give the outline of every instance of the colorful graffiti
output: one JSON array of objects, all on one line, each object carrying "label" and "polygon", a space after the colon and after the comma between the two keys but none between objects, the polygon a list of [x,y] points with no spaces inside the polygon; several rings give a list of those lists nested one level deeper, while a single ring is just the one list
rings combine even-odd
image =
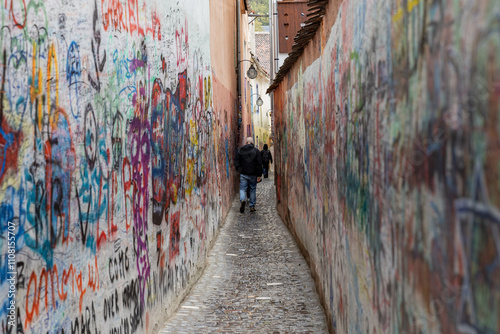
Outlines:
[{"label": "colorful graffiti", "polygon": [[[17,272],[15,324],[8,323],[10,300],[3,297],[0,302],[0,333],[153,333],[176,306],[197,270],[203,267],[207,249],[217,232],[236,192],[231,157],[235,155],[237,122],[233,87],[223,87],[211,70],[216,60],[211,60],[209,3],[205,1],[180,2],[176,1],[66,1],[10,0],[1,4],[2,24],[0,39],[0,294],[7,297],[9,273]],[[15,245],[16,263],[9,265],[8,246]]]},{"label": "colorful graffiti", "polygon": [[340,333],[498,333],[500,329],[500,203],[499,169],[500,145],[499,113],[500,109],[500,3],[496,1],[447,1],[343,0],[330,2],[326,22],[335,21],[329,15],[336,15],[335,24],[323,26],[292,70],[275,92],[276,160],[279,209],[311,256],[333,328]]}]

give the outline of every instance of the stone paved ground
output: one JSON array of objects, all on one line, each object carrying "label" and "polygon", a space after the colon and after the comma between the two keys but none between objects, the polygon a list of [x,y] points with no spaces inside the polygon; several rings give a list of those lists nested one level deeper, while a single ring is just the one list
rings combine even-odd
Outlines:
[{"label": "stone paved ground", "polygon": [[307,265],[300,252],[276,211],[274,180],[270,178],[258,184],[256,212],[251,214],[247,205],[244,215],[239,213],[239,200],[235,200],[226,222],[208,258],[208,264],[202,276],[175,313],[164,326],[160,333],[321,333],[327,333],[326,320]]}]

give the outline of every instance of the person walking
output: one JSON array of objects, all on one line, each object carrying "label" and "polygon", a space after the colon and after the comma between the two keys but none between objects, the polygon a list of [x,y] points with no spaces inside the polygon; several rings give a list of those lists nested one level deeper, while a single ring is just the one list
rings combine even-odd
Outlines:
[{"label": "person walking", "polygon": [[273,163],[272,156],[271,152],[268,149],[268,145],[266,144],[264,144],[263,149],[261,152],[262,161],[264,178],[268,178],[269,166],[270,163]]},{"label": "person walking", "polygon": [[261,182],[262,168],[262,161],[260,152],[254,145],[252,136],[246,139],[246,145],[240,148],[237,153],[237,157],[235,163],[236,170],[240,173],[240,212],[244,213],[246,202],[247,189],[250,189],[249,203],[251,212],[255,212],[256,196],[256,191],[257,183]]}]

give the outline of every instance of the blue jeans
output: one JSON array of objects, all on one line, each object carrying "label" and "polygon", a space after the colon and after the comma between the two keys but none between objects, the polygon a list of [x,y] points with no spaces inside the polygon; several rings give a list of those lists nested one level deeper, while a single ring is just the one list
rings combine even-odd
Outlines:
[{"label": "blue jeans", "polygon": [[240,174],[240,201],[244,201],[246,200],[247,188],[251,189],[250,190],[250,196],[249,201],[250,207],[254,207],[256,203],[256,192],[257,180],[257,176],[251,176]]}]

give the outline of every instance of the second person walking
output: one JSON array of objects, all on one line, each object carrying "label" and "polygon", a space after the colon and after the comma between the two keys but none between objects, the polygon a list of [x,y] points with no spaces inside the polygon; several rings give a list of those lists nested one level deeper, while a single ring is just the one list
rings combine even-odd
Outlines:
[{"label": "second person walking", "polygon": [[251,136],[246,139],[246,144],[238,150],[235,166],[238,172],[240,172],[240,212],[244,213],[246,202],[247,189],[249,188],[250,192],[249,201],[250,211],[255,213],[256,197],[256,191],[257,183],[261,181],[262,171],[262,160],[260,151],[254,146],[253,139]]}]

